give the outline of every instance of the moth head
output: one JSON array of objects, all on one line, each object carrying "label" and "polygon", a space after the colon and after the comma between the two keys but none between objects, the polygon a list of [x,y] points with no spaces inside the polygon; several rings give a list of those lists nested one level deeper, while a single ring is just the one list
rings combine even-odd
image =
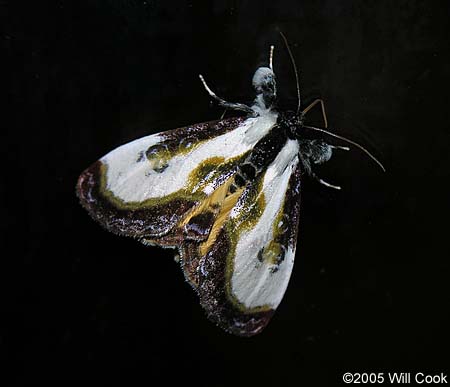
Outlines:
[{"label": "moth head", "polygon": [[270,92],[274,93],[276,91],[275,88],[276,83],[275,79],[275,75],[272,69],[268,67],[259,67],[256,71],[253,77],[252,82],[254,88],[257,94]]},{"label": "moth head", "polygon": [[275,75],[272,69],[268,67],[259,67],[256,71],[253,77],[252,82],[254,88],[256,92],[256,100],[255,98],[256,105],[260,106],[263,109],[268,109],[272,108],[275,104],[276,100],[276,82]]}]

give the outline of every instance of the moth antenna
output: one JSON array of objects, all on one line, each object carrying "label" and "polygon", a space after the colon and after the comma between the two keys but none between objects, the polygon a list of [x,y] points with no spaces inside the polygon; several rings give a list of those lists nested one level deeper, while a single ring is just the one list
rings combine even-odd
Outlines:
[{"label": "moth antenna", "polygon": [[297,69],[295,61],[292,53],[288,43],[287,39],[284,34],[280,31],[279,32],[283,39],[292,63],[295,75],[296,81],[297,93],[298,101],[297,112],[296,110],[297,116],[300,112],[301,104],[301,97],[299,83],[299,78]]},{"label": "moth antenna", "polygon": [[273,59],[274,45],[271,45],[270,48],[269,63],[269,67],[272,71],[273,69]]},{"label": "moth antenna", "polygon": [[308,126],[304,125],[305,128],[321,132],[327,134],[331,136],[345,141],[357,147],[368,155],[372,160],[376,162],[383,171],[383,172],[387,172],[386,171],[384,167],[381,162],[376,159],[371,153],[362,146],[359,144],[349,139],[330,132],[326,130],[310,126]]}]

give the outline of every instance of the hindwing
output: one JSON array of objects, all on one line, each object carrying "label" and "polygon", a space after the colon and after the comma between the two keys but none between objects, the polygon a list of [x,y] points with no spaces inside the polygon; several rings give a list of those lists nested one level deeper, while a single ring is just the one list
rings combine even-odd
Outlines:
[{"label": "hindwing", "polygon": [[202,305],[210,318],[227,331],[238,335],[249,336],[259,333],[266,325],[284,295],[292,271],[295,254],[300,204],[300,171],[295,144],[288,142],[275,160],[259,178],[248,182],[242,190],[237,192],[231,209],[224,206],[226,214],[222,217],[217,217],[208,238],[202,243],[187,241],[180,246],[182,265],[187,279],[198,293]]}]

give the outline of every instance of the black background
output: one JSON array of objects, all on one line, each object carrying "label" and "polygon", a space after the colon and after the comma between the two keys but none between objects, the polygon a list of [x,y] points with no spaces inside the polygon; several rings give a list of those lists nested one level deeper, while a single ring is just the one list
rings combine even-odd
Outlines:
[{"label": "black background", "polygon": [[[2,292],[2,327],[0,344],[5,357],[2,378],[13,377],[6,385],[169,385],[173,383],[201,386],[257,385],[312,385],[340,383],[343,372],[352,372],[449,372],[449,309],[448,204],[449,114],[448,110],[449,52],[448,2],[404,1],[150,1],[60,1],[1,1],[2,90],[5,94],[2,130],[2,171],[7,175],[2,185]],[[91,163],[120,144],[148,134],[220,117],[223,111],[211,105],[197,75],[202,72],[216,93],[232,101],[250,102],[253,97],[251,78],[257,66],[266,65],[270,43],[276,46],[274,63],[281,106],[295,108],[295,83],[291,64],[277,29],[286,33],[299,68],[304,103],[321,96],[325,100],[331,129],[362,143],[386,165],[386,174],[358,150],[337,153],[328,164],[316,170],[321,177],[344,188],[338,193],[305,178],[303,186],[302,212],[296,262],[288,291],[273,320],[261,335],[248,339],[229,336],[208,321],[169,250],[145,247],[132,240],[111,235],[93,222],[79,204],[74,189],[78,174]],[[312,124],[321,125],[318,111],[308,117]]]}]

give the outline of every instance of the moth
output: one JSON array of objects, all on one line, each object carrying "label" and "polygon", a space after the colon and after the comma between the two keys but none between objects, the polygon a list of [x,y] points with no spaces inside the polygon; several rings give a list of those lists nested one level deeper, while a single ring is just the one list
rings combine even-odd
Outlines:
[{"label": "moth", "polygon": [[315,105],[321,105],[326,128],[326,118],[322,100],[316,100],[302,111],[296,67],[291,51],[285,39],[286,46],[294,67],[297,83],[298,105],[296,111],[282,111],[277,108],[276,78],[273,69],[273,45],[270,51],[269,66],[257,68],[252,81],[257,96],[251,106],[228,102],[218,96],[210,89],[200,74],[200,79],[211,98],[224,109],[245,112],[243,116],[192,125],[147,136],[118,147],[87,168],[79,177],[76,190],[82,205],[96,221],[113,233],[135,238],[146,245],[177,248],[179,252],[179,260],[186,280],[196,292],[209,319],[228,332],[240,336],[250,336],[260,333],[268,323],[283,298],[293,269],[300,212],[300,193],[303,175],[307,175],[328,187],[340,189],[318,177],[312,167],[330,160],[334,149],[348,150],[350,148],[328,144],[322,139],[306,139],[305,132],[317,132],[349,142],[372,156],[357,143],[322,129],[305,125],[305,115]]}]

